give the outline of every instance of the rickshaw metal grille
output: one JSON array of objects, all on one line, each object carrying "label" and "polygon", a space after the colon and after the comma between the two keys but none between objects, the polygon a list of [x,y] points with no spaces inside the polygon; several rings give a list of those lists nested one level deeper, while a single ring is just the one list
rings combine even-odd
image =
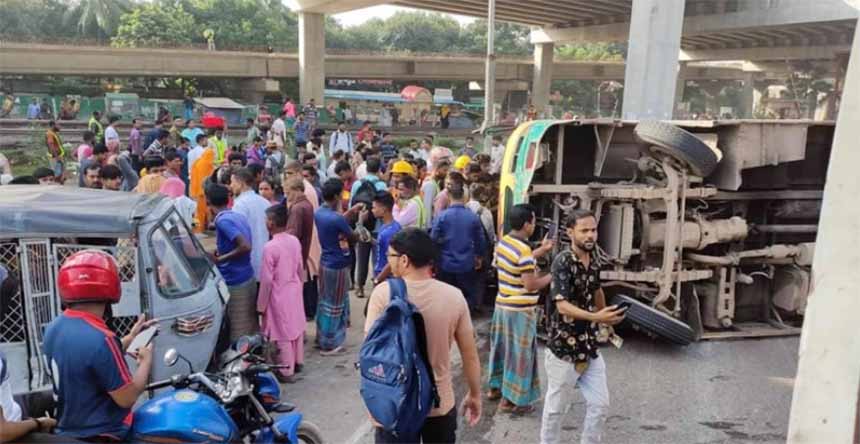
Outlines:
[{"label": "rickshaw metal grille", "polygon": [[16,343],[24,342],[26,338],[26,329],[24,313],[23,295],[20,283],[20,264],[18,256],[18,247],[17,243],[0,243],[0,264],[9,272],[9,277],[13,278],[19,282],[9,302],[5,316],[0,323],[0,342],[5,343]]},{"label": "rickshaw metal grille", "polygon": [[[116,247],[83,245],[61,244],[55,244],[54,247],[57,264],[61,264],[71,255],[77,252],[90,249],[97,249],[110,254],[115,258],[120,276],[121,282],[137,282],[137,250],[133,245],[131,241],[127,239],[118,239]],[[137,316],[114,316],[108,323],[108,327],[121,337],[127,334],[131,329],[137,319]],[[142,307],[145,311],[147,307]]]},{"label": "rickshaw metal grille", "polygon": [[31,377],[31,386],[40,387],[48,383],[48,375],[44,368],[44,363],[41,358],[43,338],[46,326],[56,317],[58,308],[54,291],[54,272],[49,244],[48,240],[20,240],[20,249],[22,285],[22,291],[27,301],[25,305],[30,341],[30,348],[31,364],[35,370]]}]

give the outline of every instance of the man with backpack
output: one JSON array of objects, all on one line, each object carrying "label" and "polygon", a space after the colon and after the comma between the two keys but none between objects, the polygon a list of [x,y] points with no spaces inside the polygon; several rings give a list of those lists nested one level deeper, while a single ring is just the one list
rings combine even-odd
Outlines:
[{"label": "man with backpack", "polygon": [[[461,406],[468,425],[475,426],[481,417],[480,364],[468,307],[459,289],[432,278],[432,265],[437,253],[436,245],[426,232],[415,228],[407,228],[394,235],[389,245],[387,255],[392,274],[397,278],[378,285],[371,294],[365,326],[366,338],[361,353],[362,395],[375,423],[375,443],[452,443],[456,441],[457,413],[451,370],[451,344],[456,341],[462,360],[462,366],[469,390]],[[404,364],[408,374],[403,384],[389,385],[373,382],[386,379],[394,369],[389,361],[386,365],[375,357],[400,357],[394,368]],[[415,372],[427,364],[431,367],[439,404],[433,404],[433,393],[418,381],[429,372]],[[394,311],[399,308],[405,316],[417,311],[420,321],[397,323]],[[414,330],[413,341],[405,344],[398,332]],[[397,411],[393,413],[385,407],[393,400]],[[412,359],[415,355],[424,355],[426,350],[426,358]],[[433,407],[428,412],[420,407]],[[405,307],[401,298],[409,302]]]},{"label": "man with backpack", "polygon": [[[366,165],[367,173],[365,177],[353,183],[350,192],[350,201],[348,207],[351,207],[358,203],[363,203],[367,208],[371,208],[374,199],[378,193],[387,192],[388,188],[385,182],[378,177],[381,166],[380,158],[372,156],[367,158]],[[355,284],[357,297],[365,298],[364,289],[367,278],[372,245],[376,230],[376,219],[371,217],[363,224],[371,234],[371,239],[361,239],[356,246],[356,277]],[[376,262],[380,258],[375,258]]]}]

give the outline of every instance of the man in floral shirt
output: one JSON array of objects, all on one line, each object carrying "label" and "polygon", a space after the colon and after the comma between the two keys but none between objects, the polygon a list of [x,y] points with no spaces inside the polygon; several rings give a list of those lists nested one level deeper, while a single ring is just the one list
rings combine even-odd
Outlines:
[{"label": "man in floral shirt", "polygon": [[553,276],[550,296],[555,305],[550,324],[549,350],[545,355],[545,364],[548,380],[548,387],[544,405],[541,433],[541,444],[560,443],[560,427],[565,405],[564,386],[578,386],[586,400],[587,410],[581,440],[582,444],[598,443],[602,441],[602,434],[609,405],[609,394],[606,379],[606,368],[597,346],[598,324],[616,325],[624,319],[624,309],[606,305],[600,282],[600,269],[593,255],[597,236],[597,220],[589,210],[578,209],[571,212],[567,221],[567,234],[571,240],[570,249],[563,251],[554,259],[551,270]]}]

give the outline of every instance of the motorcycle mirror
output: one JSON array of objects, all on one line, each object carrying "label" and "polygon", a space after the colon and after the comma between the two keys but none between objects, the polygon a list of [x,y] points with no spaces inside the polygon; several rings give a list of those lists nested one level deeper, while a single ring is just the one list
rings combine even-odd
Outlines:
[{"label": "motorcycle mirror", "polygon": [[174,348],[169,348],[165,353],[163,358],[163,362],[165,366],[170,367],[174,366],[178,361],[179,355],[178,351]]}]

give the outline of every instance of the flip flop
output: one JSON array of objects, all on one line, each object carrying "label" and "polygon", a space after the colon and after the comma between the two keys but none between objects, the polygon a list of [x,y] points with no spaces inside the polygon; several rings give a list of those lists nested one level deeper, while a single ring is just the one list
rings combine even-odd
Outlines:
[{"label": "flip flop", "polygon": [[486,398],[491,401],[497,401],[501,399],[502,397],[501,391],[497,389],[490,389],[486,394]]},{"label": "flip flop", "polygon": [[340,346],[334,349],[330,350],[326,350],[320,351],[320,355],[325,356],[332,356],[339,355],[345,353],[345,351],[344,347]]}]

